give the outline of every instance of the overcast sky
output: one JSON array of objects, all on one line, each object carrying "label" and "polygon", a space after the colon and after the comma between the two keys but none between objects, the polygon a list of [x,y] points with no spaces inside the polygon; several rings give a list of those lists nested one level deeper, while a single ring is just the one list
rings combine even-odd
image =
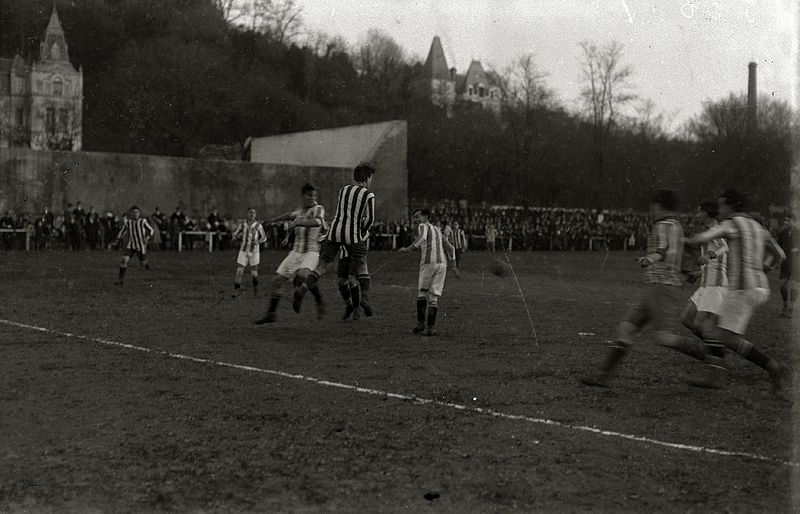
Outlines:
[{"label": "overcast sky", "polygon": [[580,41],[589,40],[602,44],[615,40],[625,45],[623,63],[631,65],[634,71],[632,82],[636,93],[655,102],[657,112],[663,112],[676,125],[698,113],[704,100],[724,97],[730,92],[746,92],[748,61],[758,62],[758,90],[792,103],[797,83],[797,6],[793,0],[365,0],[297,0],[302,7],[305,28],[343,36],[348,43],[356,44],[369,28],[379,28],[391,35],[407,52],[424,60],[434,35],[441,38],[449,66],[463,74],[472,58],[502,70],[519,54],[534,52],[539,69],[548,74],[546,81],[570,108],[575,106],[580,87]]}]

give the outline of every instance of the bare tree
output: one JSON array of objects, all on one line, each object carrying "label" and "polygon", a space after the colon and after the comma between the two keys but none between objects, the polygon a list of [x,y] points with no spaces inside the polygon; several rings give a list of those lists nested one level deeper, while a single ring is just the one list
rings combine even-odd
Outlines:
[{"label": "bare tree", "polygon": [[632,67],[620,63],[624,46],[614,40],[603,48],[592,42],[584,41],[579,44],[583,52],[582,73],[584,84],[581,94],[588,120],[591,126],[593,143],[591,164],[593,185],[589,189],[590,193],[589,204],[594,203],[594,197],[604,176],[604,155],[605,145],[612,129],[616,124],[620,108],[625,104],[635,99],[636,95],[630,92],[628,81],[633,72]]},{"label": "bare tree", "polygon": [[213,0],[216,6],[226,21],[263,33],[279,43],[288,43],[301,34],[302,10],[295,0]]},{"label": "bare tree", "polygon": [[514,182],[515,189],[520,197],[528,198],[533,196],[536,180],[543,175],[558,145],[559,134],[551,128],[551,112],[556,106],[553,91],[545,85],[544,80],[547,75],[537,69],[534,54],[529,53],[518,56],[503,73],[491,72],[492,78],[500,89],[502,118],[510,147],[511,177]]}]

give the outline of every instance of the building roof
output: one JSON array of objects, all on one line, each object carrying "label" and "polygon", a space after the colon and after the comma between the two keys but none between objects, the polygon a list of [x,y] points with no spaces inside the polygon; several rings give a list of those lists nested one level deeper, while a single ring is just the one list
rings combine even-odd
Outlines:
[{"label": "building roof", "polygon": [[473,85],[482,84],[486,87],[491,87],[496,85],[494,81],[490,75],[486,73],[479,61],[473,59],[465,75],[458,75],[456,83],[456,93],[461,94],[467,90],[468,86]]},{"label": "building roof", "polygon": [[[45,33],[45,36],[41,43],[40,56],[40,61],[52,60],[63,61],[69,61],[68,51],[68,47],[55,4],[54,4],[49,23]],[[53,47],[58,47],[58,54],[54,56],[53,51]]]},{"label": "building roof", "polygon": [[279,135],[253,138],[251,148],[251,162],[348,168],[354,168],[359,162],[372,159],[379,146],[385,139],[404,127],[406,122],[401,120],[392,121]]},{"label": "building roof", "polygon": [[422,78],[430,79],[449,80],[450,76],[449,70],[440,39],[437,35],[433,39],[428,56],[422,68]]}]

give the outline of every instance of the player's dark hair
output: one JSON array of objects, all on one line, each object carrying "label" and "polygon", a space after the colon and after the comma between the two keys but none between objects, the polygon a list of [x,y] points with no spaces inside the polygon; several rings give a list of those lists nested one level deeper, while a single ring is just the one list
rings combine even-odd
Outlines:
[{"label": "player's dark hair", "polygon": [[747,198],[745,194],[734,188],[729,188],[722,193],[721,197],[727,205],[731,207],[736,211],[742,211],[746,207],[748,203]]},{"label": "player's dark hair", "polygon": [[375,169],[372,165],[367,162],[362,161],[354,168],[353,175],[354,181],[359,182],[364,182],[375,173]]},{"label": "player's dark hair", "polygon": [[130,207],[131,212],[133,210],[140,210],[138,206],[134,205]]},{"label": "player's dark hair", "polygon": [[652,203],[658,204],[667,211],[676,211],[679,202],[677,193],[673,190],[666,189],[662,189],[657,191],[651,200]]},{"label": "player's dark hair", "polygon": [[316,191],[316,189],[314,185],[310,183],[306,183],[302,186],[301,190],[301,194],[305,194],[307,193]]},{"label": "player's dark hair", "polygon": [[419,208],[414,210],[412,214],[412,218],[418,214],[426,218],[430,219],[431,215],[431,213],[430,209],[424,208]]},{"label": "player's dark hair", "polygon": [[718,214],[718,203],[712,200],[708,200],[701,203],[699,207],[701,211],[707,214],[711,218],[716,218]]}]

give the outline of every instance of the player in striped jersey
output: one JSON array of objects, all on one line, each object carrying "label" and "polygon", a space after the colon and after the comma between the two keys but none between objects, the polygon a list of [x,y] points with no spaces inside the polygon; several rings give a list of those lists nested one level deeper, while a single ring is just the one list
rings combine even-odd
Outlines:
[{"label": "player in striped jersey", "polygon": [[[663,341],[662,345],[701,360],[710,352],[714,357],[725,358],[725,348],[721,341],[715,339],[715,331],[727,286],[726,268],[728,247],[724,239],[718,238],[702,244],[697,262],[700,267],[700,272],[692,272],[687,280],[692,283],[700,280],[699,286],[685,306],[681,316],[681,323],[704,343],[702,345],[693,340],[687,339],[675,334]],[[706,201],[699,206],[695,218],[707,231],[718,226],[716,219],[718,212],[718,205],[716,201]]]},{"label": "player in striped jersey", "polygon": [[[353,173],[354,184],[346,186],[340,189],[337,200],[337,207],[328,232],[321,245],[319,258],[320,262],[295,291],[293,305],[294,312],[299,312],[306,292],[310,290],[315,297],[319,297],[317,282],[327,265],[337,258],[340,247],[344,246],[352,261],[351,267],[356,270],[362,267],[366,254],[366,242],[369,237],[369,230],[375,220],[375,196],[369,189],[375,170],[369,163],[362,162],[355,167]],[[368,293],[370,278],[359,279],[361,295],[360,301],[365,310],[369,309]]]},{"label": "player in striped jersey", "polygon": [[438,301],[442,294],[446,275],[448,256],[454,251],[454,247],[443,236],[439,228],[429,222],[430,211],[426,209],[417,209],[412,216],[412,224],[417,225],[417,238],[410,246],[401,248],[399,252],[408,252],[418,248],[421,252],[419,276],[418,280],[417,311],[417,326],[413,329],[413,333],[422,333],[426,336],[433,336],[437,334],[434,327],[437,316],[438,306]]},{"label": "player in striped jersey", "polygon": [[233,235],[233,239],[241,239],[240,249],[237,258],[237,268],[235,273],[233,298],[237,297],[241,289],[241,284],[245,268],[249,266],[251,272],[254,295],[258,293],[258,267],[260,263],[260,247],[266,240],[266,236],[262,225],[256,219],[256,209],[252,207],[247,209],[246,220],[238,226]]},{"label": "player in striped jersey", "polygon": [[452,261],[453,266],[456,278],[460,276],[460,264],[462,255],[467,249],[467,238],[465,233],[458,221],[454,221],[449,241],[454,248],[454,255]]},{"label": "player in striped jersey", "polygon": [[[777,243],[763,226],[743,212],[746,206],[746,197],[736,189],[727,189],[719,199],[719,214],[722,220],[718,226],[690,238],[687,242],[693,245],[699,245],[723,237],[729,246],[727,269],[728,288],[721,309],[715,337],[723,343],[725,347],[767,371],[770,377],[774,394],[781,396],[788,391],[789,372],[787,367],[759,350],[743,336],[756,308],[769,298],[769,285],[765,270],[777,267],[785,255]],[[724,362],[718,357],[706,354],[707,374],[704,378],[689,383],[700,387],[719,388],[723,387],[725,367]]]},{"label": "player in striped jersey", "polygon": [[136,206],[132,206],[130,210],[130,216],[123,225],[117,237],[118,246],[122,241],[123,237],[127,236],[128,241],[120,266],[118,280],[115,282],[118,286],[123,284],[129,260],[134,255],[138,257],[141,263],[146,269],[150,269],[146,256],[147,243],[154,233],[154,230],[146,218],[142,218],[140,209]]},{"label": "player in striped jersey", "polygon": [[[292,249],[276,270],[268,310],[265,316],[256,321],[255,324],[274,323],[276,316],[276,312],[281,296],[281,287],[291,279],[296,287],[299,287],[311,271],[317,267],[319,258],[320,239],[321,235],[327,228],[324,218],[325,212],[323,206],[317,203],[317,190],[311,183],[306,183],[301,189],[303,205],[299,208],[269,221],[278,221],[290,218],[294,239]],[[321,318],[324,313],[324,305],[317,289],[313,291],[317,304],[318,314]]]},{"label": "player in striped jersey", "polygon": [[651,324],[655,331],[657,341],[663,343],[673,337],[665,329],[673,320],[670,313],[677,315],[684,300],[681,294],[681,281],[680,274],[684,242],[683,230],[675,213],[678,202],[676,192],[669,190],[659,190],[651,201],[651,212],[655,222],[648,240],[647,255],[637,258],[639,264],[644,270],[646,287],[641,297],[629,310],[619,325],[617,339],[612,345],[606,360],[598,374],[581,378],[581,382],[587,385],[608,387],[613,371],[627,352],[635,334]]}]

